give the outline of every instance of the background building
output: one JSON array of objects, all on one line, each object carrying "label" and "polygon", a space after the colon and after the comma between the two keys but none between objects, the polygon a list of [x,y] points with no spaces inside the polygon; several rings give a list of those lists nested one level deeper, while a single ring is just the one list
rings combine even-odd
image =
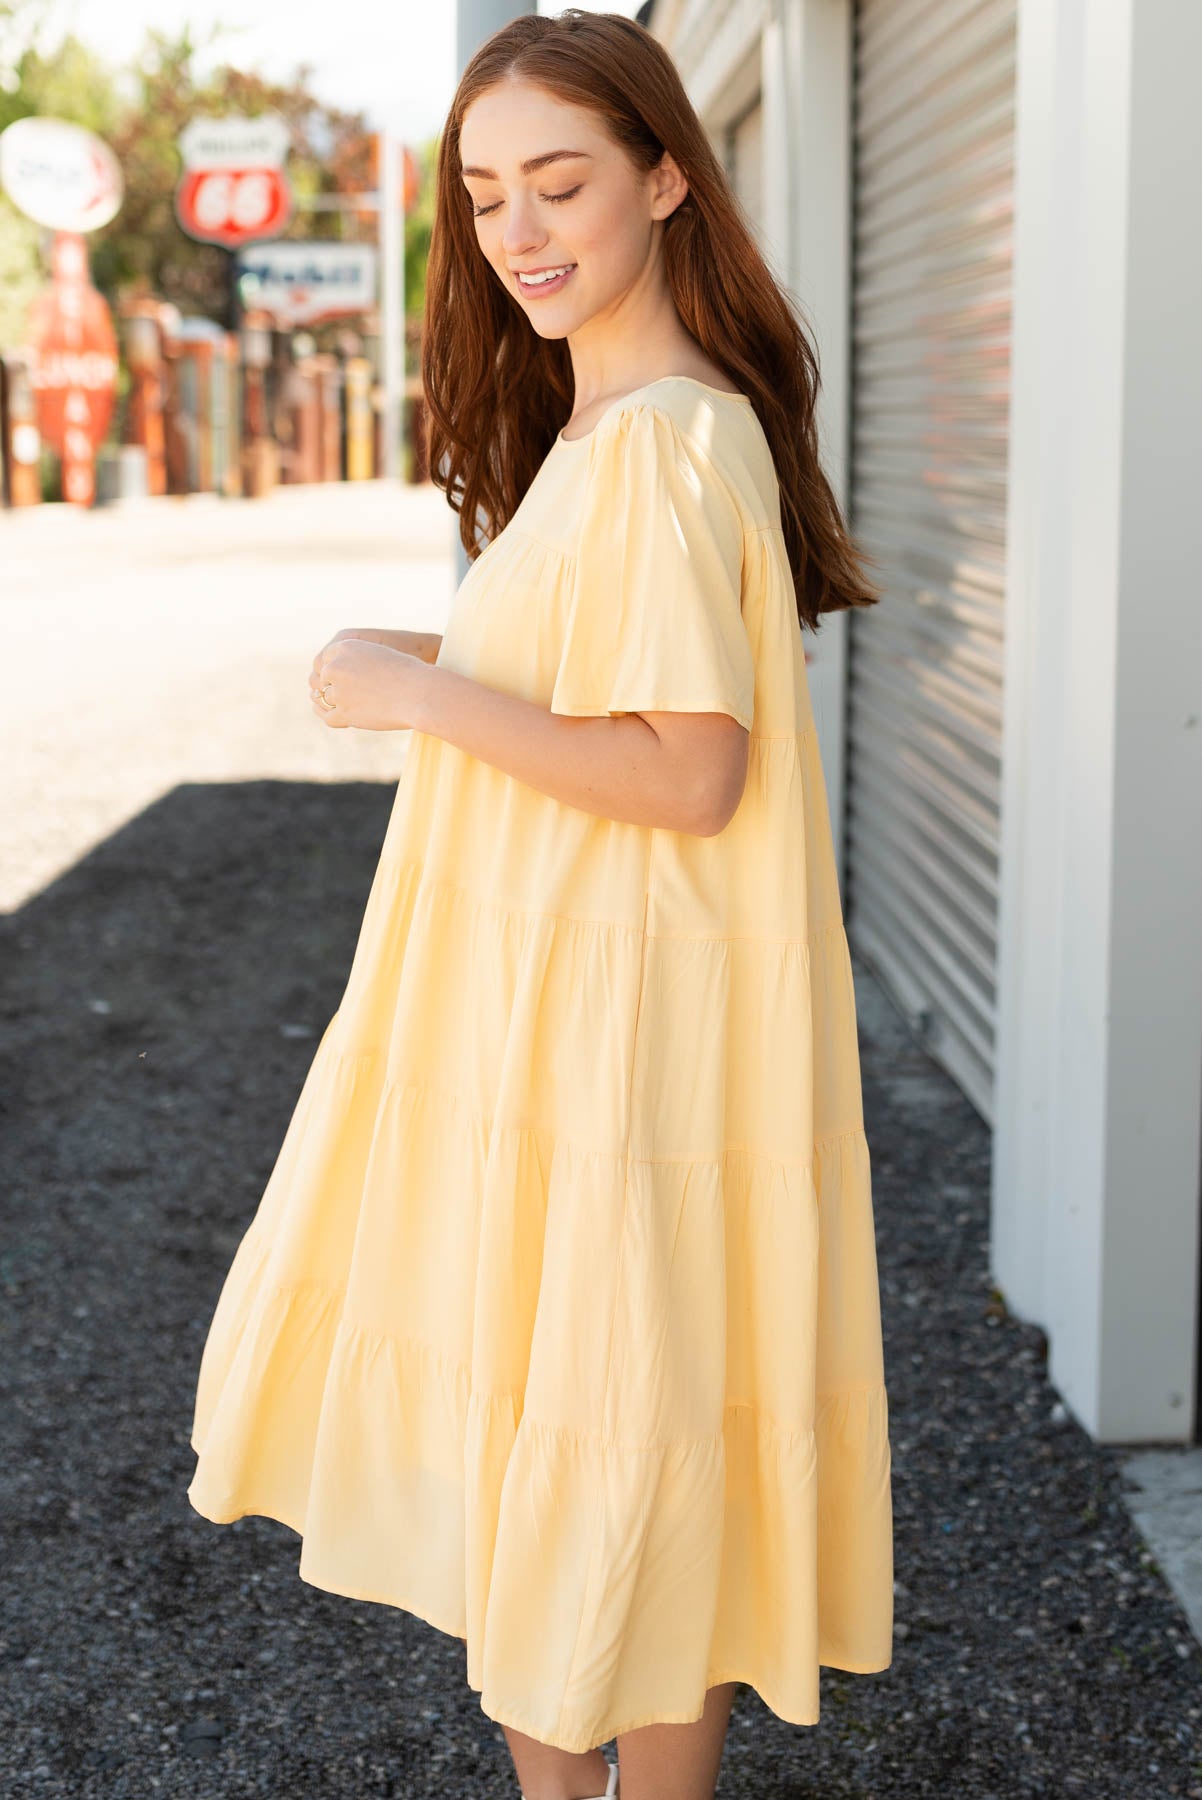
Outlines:
[{"label": "background building", "polygon": [[1202,243],[1192,228],[1201,158],[1202,11],[1185,0],[669,0],[652,0],[637,16],[671,51],[777,273],[794,294],[820,353],[827,466],[885,590],[880,607],[825,623],[811,669],[852,938],[925,1042],[994,1129],[991,1255],[1010,1309],[1048,1331],[1051,1378],[1083,1425],[1105,1441],[1196,1441],[1199,1435],[1199,1168],[1202,1137],[1202,608],[1199,604]]}]

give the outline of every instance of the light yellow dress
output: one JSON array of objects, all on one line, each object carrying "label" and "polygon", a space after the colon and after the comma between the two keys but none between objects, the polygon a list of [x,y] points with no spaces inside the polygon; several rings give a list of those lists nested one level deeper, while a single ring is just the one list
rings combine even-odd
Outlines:
[{"label": "light yellow dress", "polygon": [[890,1458],[868,1149],[864,1135],[854,996],[820,759],[769,446],[750,400],[674,375],[620,397],[585,438],[556,440],[511,521],[469,569],[455,596],[438,664],[571,716],[659,709],[728,712],[750,729],[750,773],[735,817],[714,837],[609,820],[556,800],[431,735],[413,733],[343,997],[321,1038],[265,1192],[229,1267],[204,1348],[195,1406],[191,1505],[214,1522],[265,1514],[301,1533],[299,1577],[323,1590],[401,1608],[466,1641],[466,1676],[488,1717],[575,1752],[645,1724],[698,1720],[708,1686],[736,1678],[798,1726],[819,1720],[819,1665],[873,1673],[892,1660],[892,1532]]}]

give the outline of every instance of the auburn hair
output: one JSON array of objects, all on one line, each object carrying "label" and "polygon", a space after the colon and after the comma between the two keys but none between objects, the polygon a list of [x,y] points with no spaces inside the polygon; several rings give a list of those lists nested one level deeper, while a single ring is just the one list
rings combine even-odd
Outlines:
[{"label": "auburn hair", "polygon": [[479,249],[470,196],[463,185],[459,135],[469,104],[500,80],[519,79],[596,114],[638,169],[649,172],[668,151],[688,181],[687,195],[662,224],[666,282],[685,330],[751,401],[770,446],[779,483],[782,525],[801,624],[817,631],[821,614],[875,603],[880,597],[863,572],[874,561],[853,543],[820,462],[815,408],[820,384],[818,360],[791,300],[773,276],[668,52],[643,26],[625,17],[570,8],[553,17],[520,15],[481,44],[462,74],[441,137],[437,160],[435,207],[428,265],[421,362],[430,475],[459,513],[459,534],[470,562],[509,521],[574,406],[574,385],[567,339],[541,339]]}]

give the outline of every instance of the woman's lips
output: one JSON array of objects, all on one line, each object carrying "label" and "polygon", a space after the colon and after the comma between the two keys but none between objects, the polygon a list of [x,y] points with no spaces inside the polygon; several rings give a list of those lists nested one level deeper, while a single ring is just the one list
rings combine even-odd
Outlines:
[{"label": "woman's lips", "polygon": [[520,290],[525,297],[538,298],[561,290],[575,271],[576,265],[572,265],[562,274],[535,284],[528,284],[522,281],[519,276],[515,276]]}]

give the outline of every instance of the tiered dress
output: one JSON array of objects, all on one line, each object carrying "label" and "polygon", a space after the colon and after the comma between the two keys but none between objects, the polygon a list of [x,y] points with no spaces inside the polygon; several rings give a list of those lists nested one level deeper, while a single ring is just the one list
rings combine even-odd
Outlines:
[{"label": "tiered dress", "polygon": [[865,1673],[890,1666],[893,1592],[890,1454],[868,1149],[863,1124],[854,996],[822,772],[769,445],[750,400],[674,375],[621,396],[586,437],[556,440],[511,521],[469,569],[456,594],[437,663],[568,716],[661,710],[728,712],[750,730],[750,772],[733,820],[711,837],[611,820],[552,798],[432,735],[413,733],[344,993],[321,1038],[265,1192],[229,1267],[203,1351],[191,1439],[198,1460],[187,1498],[210,1521],[266,1514],[301,1533],[299,1577],[322,1589],[403,1609],[466,1641],[466,1676],[488,1717],[575,1752],[647,1723],[698,1720],[708,1686],[738,1679],[787,1722],[818,1722],[820,1664]]}]

